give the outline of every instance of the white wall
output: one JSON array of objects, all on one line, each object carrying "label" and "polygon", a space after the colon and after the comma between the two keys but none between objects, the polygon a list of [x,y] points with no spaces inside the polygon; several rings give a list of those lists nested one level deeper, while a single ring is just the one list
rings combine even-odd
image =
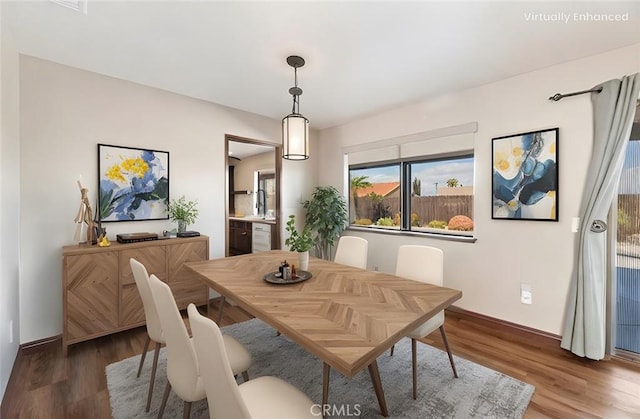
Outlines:
[{"label": "white wall", "polygon": [[[445,251],[445,286],[463,290],[463,298],[456,304],[461,308],[560,335],[567,290],[572,269],[575,234],[571,232],[571,218],[578,215],[583,186],[591,151],[592,135],[592,111],[588,95],[567,98],[557,103],[549,101],[548,97],[556,93],[582,90],[604,81],[640,71],[640,43],[630,47],[540,70],[479,87],[458,92],[357,120],[345,125],[321,131],[319,140],[320,158],[323,163],[318,182],[343,189],[342,147],[477,121],[478,131],[475,136],[475,195],[474,216],[476,243],[462,243],[424,238],[348,232],[369,239],[369,267],[378,266],[381,271],[394,272],[398,245],[403,244],[422,244],[440,247]],[[491,220],[491,138],[511,134],[559,126],[559,222]],[[521,282],[530,284],[533,292],[533,305],[522,305],[519,298]]]},{"label": "white wall", "polygon": [[234,190],[245,190],[254,192],[254,175],[256,170],[275,169],[275,154],[274,150],[269,152],[263,153],[245,158],[235,164],[234,179]]},{"label": "white wall", "polygon": [[[90,199],[95,203],[97,184],[97,144],[101,143],[163,150],[170,152],[170,194],[173,199],[184,195],[190,199],[198,199],[200,216],[192,228],[210,237],[210,257],[224,257],[225,195],[224,133],[277,143],[281,142],[281,122],[248,113],[27,56],[20,56],[21,214],[21,275],[20,279],[21,329],[21,343],[60,334],[62,329],[61,251],[63,245],[73,244],[74,218],[81,200],[76,181],[81,174],[84,186],[90,190]],[[116,233],[142,231],[158,232],[175,226],[163,221],[105,223],[109,239],[115,240]],[[290,200],[302,193],[315,176],[309,173],[302,181],[283,192],[283,200]],[[283,176],[287,176],[288,165],[284,165]]]},{"label": "white wall", "polygon": [[[19,227],[20,213],[19,186],[20,161],[19,156],[18,74],[18,55],[8,34],[3,20],[5,15],[2,11],[4,4],[0,3],[0,125],[1,130],[0,135],[0,400],[4,394],[18,348],[19,336],[19,255],[18,248],[20,241]],[[13,322],[13,334],[10,339],[9,325]]]}]

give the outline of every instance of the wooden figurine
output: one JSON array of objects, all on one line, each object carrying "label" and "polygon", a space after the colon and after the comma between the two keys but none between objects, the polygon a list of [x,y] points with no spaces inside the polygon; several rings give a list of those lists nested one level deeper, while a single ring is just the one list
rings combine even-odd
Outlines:
[{"label": "wooden figurine", "polygon": [[[79,181],[77,181],[81,194],[81,203],[76,217],[74,221],[77,223],[74,239],[81,244],[92,244],[97,242],[97,238],[95,234],[94,223],[92,219],[92,211],[89,199],[88,198],[88,189],[83,187]],[[82,229],[85,228],[86,223],[86,241],[81,241],[82,235]]]}]

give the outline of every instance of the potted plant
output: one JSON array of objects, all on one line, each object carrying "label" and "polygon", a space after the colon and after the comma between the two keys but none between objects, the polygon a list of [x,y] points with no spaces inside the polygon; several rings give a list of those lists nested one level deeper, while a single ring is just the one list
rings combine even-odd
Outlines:
[{"label": "potted plant", "polygon": [[332,186],[326,187],[316,187],[311,199],[303,203],[303,207],[307,210],[306,219],[306,224],[312,231],[314,235],[314,242],[316,246],[316,255],[324,259],[329,260],[331,256],[329,251],[333,245],[335,240],[346,227],[348,222],[346,204],[344,197]]},{"label": "potted plant", "polygon": [[187,201],[183,195],[179,199],[171,201],[168,208],[168,215],[171,220],[178,223],[178,233],[185,232],[187,226],[194,223],[198,215],[197,201]]},{"label": "potted plant", "polygon": [[285,240],[285,244],[293,251],[298,252],[298,267],[302,270],[308,269],[309,251],[314,244],[311,232],[307,225],[303,228],[302,233],[298,233],[295,226],[295,215],[289,215],[289,219],[286,224],[286,230],[289,234],[289,237]]}]

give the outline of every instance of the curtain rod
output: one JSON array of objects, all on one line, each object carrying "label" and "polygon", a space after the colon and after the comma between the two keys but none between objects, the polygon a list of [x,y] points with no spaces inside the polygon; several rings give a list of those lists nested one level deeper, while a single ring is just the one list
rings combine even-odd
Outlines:
[{"label": "curtain rod", "polygon": [[564,94],[557,93],[549,98],[549,100],[558,101],[563,98],[582,94],[589,93],[601,93],[603,89],[602,87],[599,87],[594,89],[586,90]]}]

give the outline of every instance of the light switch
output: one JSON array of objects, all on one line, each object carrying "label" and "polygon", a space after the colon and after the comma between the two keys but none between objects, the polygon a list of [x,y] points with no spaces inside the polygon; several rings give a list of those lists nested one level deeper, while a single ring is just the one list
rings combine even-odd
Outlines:
[{"label": "light switch", "polygon": [[571,230],[573,233],[577,233],[579,230],[580,217],[573,217],[572,219],[571,226]]},{"label": "light switch", "polygon": [[528,284],[523,284],[525,283],[521,284],[521,303],[526,304],[532,304],[532,297],[531,286]]}]

